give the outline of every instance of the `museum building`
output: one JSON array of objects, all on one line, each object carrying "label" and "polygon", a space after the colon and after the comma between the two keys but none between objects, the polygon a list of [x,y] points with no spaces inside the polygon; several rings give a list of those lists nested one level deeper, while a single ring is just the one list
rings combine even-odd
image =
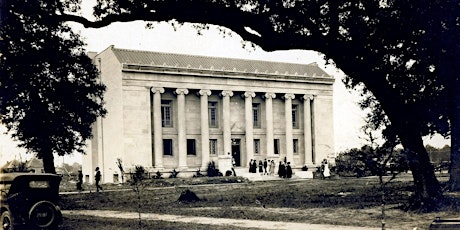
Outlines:
[{"label": "museum building", "polygon": [[[205,172],[209,162],[214,161],[219,168],[219,162],[233,157],[234,167],[247,169],[251,159],[260,160],[274,160],[277,166],[280,161],[290,162],[294,170],[298,170],[305,165],[310,168],[318,166],[323,159],[333,157],[334,153],[333,126],[333,78],[315,64],[299,64],[177,54],[121,49],[111,46],[100,53],[88,53],[100,71],[100,80],[107,88],[104,98],[107,115],[103,118],[98,118],[93,127],[93,137],[88,143],[86,153],[83,157],[83,172],[86,182],[94,182],[94,168],[100,167],[103,183],[121,182],[121,173],[117,163],[119,158],[125,172],[129,172],[136,165],[141,165],[151,173],[159,171],[166,173],[174,170],[179,171],[182,176],[191,175],[199,169]],[[220,172],[228,170],[221,165]]]}]

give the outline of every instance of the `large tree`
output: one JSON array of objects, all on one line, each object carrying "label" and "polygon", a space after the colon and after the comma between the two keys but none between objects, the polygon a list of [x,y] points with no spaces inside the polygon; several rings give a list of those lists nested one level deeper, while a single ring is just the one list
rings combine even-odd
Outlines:
[{"label": "large tree", "polygon": [[104,115],[105,111],[102,106],[102,98],[105,87],[97,81],[98,72],[92,62],[83,49],[83,44],[77,34],[56,17],[56,9],[65,9],[58,1],[22,1],[8,0],[5,11],[2,11],[2,24],[0,28],[2,39],[0,50],[0,105],[1,123],[6,126],[14,139],[20,141],[20,146],[35,154],[43,160],[45,172],[55,173],[53,154],[64,155],[75,151],[82,152],[86,141],[91,135],[91,126],[98,116]]},{"label": "large tree", "polygon": [[[67,5],[54,11],[59,20],[78,22],[87,27],[103,27],[117,21],[132,21],[136,20],[189,22],[224,26],[239,34],[243,39],[253,42],[268,51],[292,49],[307,49],[321,52],[347,74],[346,83],[351,87],[361,84],[375,97],[375,121],[388,118],[386,135],[398,137],[411,157],[410,165],[416,187],[415,196],[415,203],[432,205],[441,194],[440,186],[435,176],[427,153],[423,145],[422,136],[437,132],[447,136],[452,129],[454,169],[459,165],[458,134],[459,101],[455,91],[459,85],[457,66],[458,60],[458,6],[457,1],[368,0],[364,1],[340,0],[312,0],[308,1],[286,0],[275,1],[235,0],[98,0],[94,9],[95,21],[90,21],[76,14],[78,0],[64,1]],[[453,178],[453,183],[459,185],[460,181]]]},{"label": "large tree", "polygon": [[[423,145],[422,136],[437,132],[445,135],[449,135],[449,121],[452,126],[457,128],[458,100],[448,100],[458,96],[454,92],[458,83],[458,71],[446,70],[457,66],[445,64],[456,62],[449,58],[458,52],[457,32],[458,4],[454,1],[432,1],[426,0],[416,1],[368,0],[364,1],[332,0],[298,1],[294,0],[274,1],[257,1],[247,0],[225,1],[213,0],[139,1],[120,0],[116,1],[99,1],[94,11],[98,19],[93,22],[71,15],[63,15],[62,19],[79,22],[88,27],[101,27],[116,21],[146,20],[159,21],[176,20],[180,22],[206,23],[224,26],[236,32],[246,40],[253,42],[268,51],[291,49],[310,49],[323,53],[348,75],[346,83],[352,87],[363,83],[378,101],[376,119],[387,117],[389,121],[386,134],[397,136],[410,155],[410,165],[416,186],[415,203],[431,206],[441,194],[440,186],[435,176],[427,153]],[[458,158],[458,150],[454,150],[453,155],[454,169]],[[457,132],[452,133],[453,145],[456,145]],[[446,35],[450,38],[448,45],[443,40]]]}]

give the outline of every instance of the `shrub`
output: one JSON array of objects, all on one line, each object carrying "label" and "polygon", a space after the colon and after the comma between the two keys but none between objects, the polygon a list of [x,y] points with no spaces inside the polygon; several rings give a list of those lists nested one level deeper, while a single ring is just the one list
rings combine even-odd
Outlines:
[{"label": "shrub", "polygon": [[153,177],[153,179],[162,179],[162,173],[159,171],[157,171]]},{"label": "shrub", "polygon": [[177,178],[177,177],[179,173],[179,171],[176,171],[174,168],[169,177],[170,178]]}]

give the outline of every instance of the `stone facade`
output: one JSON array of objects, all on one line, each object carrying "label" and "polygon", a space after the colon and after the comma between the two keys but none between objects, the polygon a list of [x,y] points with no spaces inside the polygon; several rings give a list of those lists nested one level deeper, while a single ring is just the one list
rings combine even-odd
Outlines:
[{"label": "stone facade", "polygon": [[94,126],[92,140],[88,142],[87,154],[83,159],[83,174],[92,181],[95,167],[100,167],[103,177],[103,182],[121,182],[121,175],[116,163],[118,158],[122,160],[125,171],[129,171],[136,165],[142,165],[151,172],[168,172],[175,169],[183,175],[194,172],[199,169],[205,170],[209,162],[213,161],[218,165],[219,158],[223,159],[230,155],[235,159],[236,167],[247,167],[250,160],[273,159],[277,162],[287,159],[296,170],[304,165],[313,167],[321,163],[322,159],[334,156],[332,93],[334,79],[318,67],[315,63],[307,65],[235,59],[161,53],[120,49],[111,46],[99,54],[90,54],[101,73],[100,79],[107,87],[105,101],[108,112],[106,117],[98,119]]}]

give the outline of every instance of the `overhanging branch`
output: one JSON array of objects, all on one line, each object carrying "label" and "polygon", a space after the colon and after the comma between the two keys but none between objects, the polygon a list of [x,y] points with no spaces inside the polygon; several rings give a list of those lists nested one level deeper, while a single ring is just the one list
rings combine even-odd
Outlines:
[{"label": "overhanging branch", "polygon": [[[308,29],[315,32],[307,36],[299,34],[297,31],[284,31],[281,33],[276,31],[273,24],[270,20],[270,15],[265,15],[248,12],[243,11],[237,7],[231,7],[211,2],[181,1],[181,3],[165,1],[154,2],[143,8],[137,8],[133,7],[131,11],[125,9],[126,13],[110,14],[94,21],[91,21],[81,16],[68,14],[63,14],[57,16],[60,21],[70,21],[79,23],[88,28],[101,28],[109,25],[115,22],[127,22],[139,20],[146,21],[169,21],[174,19],[180,22],[185,22],[216,25],[228,28],[241,36],[244,40],[252,42],[258,45],[262,48],[267,51],[294,49],[311,49],[318,48],[320,44],[317,42],[323,39],[313,23],[309,22]],[[258,32],[261,36],[256,35],[247,31],[244,27],[248,27]]]}]

